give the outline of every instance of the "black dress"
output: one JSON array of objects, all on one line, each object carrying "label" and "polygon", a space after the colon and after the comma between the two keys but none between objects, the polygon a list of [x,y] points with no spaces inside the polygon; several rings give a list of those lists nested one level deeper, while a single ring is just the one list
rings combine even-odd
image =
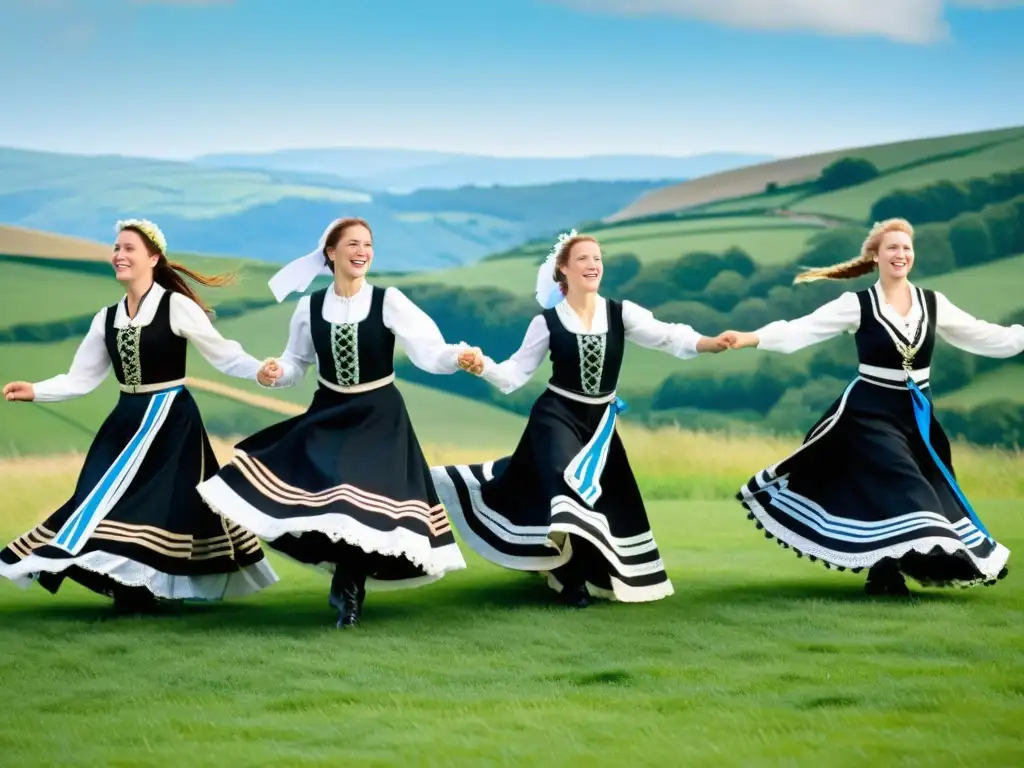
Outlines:
[{"label": "black dress", "polygon": [[907,334],[884,315],[876,289],[857,292],[861,320],[855,336],[861,372],[811,430],[795,453],[751,477],[737,495],[759,528],[785,548],[831,567],[856,571],[886,562],[923,585],[942,586],[991,583],[1005,575],[1009,551],[989,534],[956,482],[948,439],[933,415],[928,377],[936,336],[936,295],[931,291],[914,288],[923,311],[915,332]]},{"label": "black dress", "polygon": [[466,566],[433,483],[403,399],[394,382],[393,360],[395,337],[383,320],[384,289],[372,287],[369,314],[360,323],[332,324],[322,317],[326,288],[309,295],[310,332],[316,353],[320,385],[307,412],[257,433],[237,444],[235,458],[198,489],[213,510],[267,540],[272,548],[300,562],[333,571],[340,565],[366,576],[366,589],[406,588],[433,582],[449,572]]},{"label": "black dress", "polygon": [[607,334],[575,334],[565,328],[555,309],[544,310],[553,372],[547,389],[534,404],[523,436],[512,455],[484,464],[436,467],[432,471],[437,488],[464,542],[484,558],[510,569],[547,572],[549,585],[558,592],[566,585],[582,582],[591,595],[627,602],[653,601],[671,595],[673,590],[654,539],[639,490],[614,423],[623,404],[614,395],[622,360],[625,338],[621,303],[607,300]]},{"label": "black dress", "polygon": [[278,581],[266,559],[256,536],[210,512],[196,491],[196,485],[219,468],[195,402],[185,386],[187,340],[173,332],[170,320],[171,292],[158,291],[157,308],[150,324],[114,328],[117,305],[106,308],[104,340],[121,392],[117,404],[100,428],[88,452],[72,497],[54,514],[0,551],[0,574],[26,586],[34,579],[55,593],[66,576],[97,592],[116,596],[122,586],[143,588],[159,598],[212,600],[249,594]]}]

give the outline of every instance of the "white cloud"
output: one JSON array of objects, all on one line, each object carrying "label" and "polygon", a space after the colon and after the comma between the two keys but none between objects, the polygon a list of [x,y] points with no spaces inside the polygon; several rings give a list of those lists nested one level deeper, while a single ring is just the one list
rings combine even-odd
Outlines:
[{"label": "white cloud", "polygon": [[631,16],[651,16],[691,18],[738,27],[777,31],[806,31],[838,36],[879,36],[904,43],[919,44],[931,43],[948,37],[949,29],[943,15],[945,5],[963,6],[981,9],[998,9],[1024,5],[1024,0],[953,0],[945,3],[941,0],[548,0],[555,3],[585,11]]}]

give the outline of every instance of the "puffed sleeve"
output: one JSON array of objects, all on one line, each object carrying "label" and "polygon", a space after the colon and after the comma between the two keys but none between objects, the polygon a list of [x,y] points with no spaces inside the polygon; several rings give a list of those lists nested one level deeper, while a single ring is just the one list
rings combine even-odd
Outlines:
[{"label": "puffed sleeve", "polygon": [[768,324],[755,332],[759,338],[758,349],[788,354],[828,340],[844,333],[856,331],[860,322],[860,305],[855,292],[845,292],[836,299],[823,305],[808,315],[789,321],[778,321]]},{"label": "puffed sleeve", "polygon": [[184,295],[172,292],[170,300],[170,321],[172,330],[175,334],[187,339],[211,365],[224,374],[239,378],[254,380],[262,365],[261,361],[248,354],[237,341],[225,339],[214,327],[208,316],[200,306]]},{"label": "puffed sleeve", "polygon": [[504,394],[508,394],[520,388],[528,382],[542,362],[548,350],[550,337],[546,321],[542,315],[536,315],[530,324],[520,347],[511,357],[500,363],[496,363],[485,355],[482,377],[497,388]]},{"label": "puffed sleeve", "polygon": [[78,397],[93,391],[104,381],[111,369],[110,357],[105,344],[104,335],[105,318],[107,310],[103,309],[94,316],[87,333],[77,349],[68,372],[33,384],[35,402],[57,402]]},{"label": "puffed sleeve", "polygon": [[412,363],[420,369],[433,374],[452,374],[458,370],[458,357],[462,351],[469,348],[466,343],[450,344],[445,341],[436,323],[397,288],[388,287],[385,292],[383,310],[384,323],[393,333]]},{"label": "puffed sleeve", "polygon": [[622,301],[622,315],[626,339],[645,348],[666,352],[680,359],[689,359],[698,356],[697,345],[702,336],[690,326],[679,323],[669,323],[656,319],[652,312],[630,301]]},{"label": "puffed sleeve", "polygon": [[282,370],[282,375],[274,384],[274,388],[294,386],[302,381],[311,365],[316,364],[316,355],[310,328],[310,296],[303,296],[298,302],[290,321],[288,338],[285,350],[278,359],[278,363]]},{"label": "puffed sleeve", "polygon": [[952,304],[943,294],[936,292],[936,332],[943,339],[957,348],[972,354],[995,358],[1007,358],[1020,354],[1024,349],[1024,326],[1017,324],[1007,327],[978,319]]}]

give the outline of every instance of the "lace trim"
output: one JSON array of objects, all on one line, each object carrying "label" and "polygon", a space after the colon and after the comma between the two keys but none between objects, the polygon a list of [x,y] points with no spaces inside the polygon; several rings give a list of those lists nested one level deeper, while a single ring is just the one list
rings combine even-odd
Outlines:
[{"label": "lace trim", "polygon": [[[967,588],[979,585],[991,586],[1007,576],[1008,570],[1005,566],[1009,551],[999,544],[990,556],[981,562],[962,542],[938,538],[919,539],[858,554],[842,553],[845,563],[836,563],[838,553],[825,549],[790,531],[767,514],[753,494],[745,486],[735,495],[747,512],[747,519],[752,521],[768,540],[774,539],[782,549],[789,549],[799,558],[806,556],[810,562],[821,562],[826,569],[834,569],[840,572],[847,571],[857,574],[886,558],[900,559],[911,552],[926,555],[942,552],[948,555],[960,553],[969,558],[978,572],[978,577],[968,580],[959,580],[919,582],[924,587],[952,587]],[[983,563],[987,565],[990,560],[995,566],[983,569]]]},{"label": "lace trim", "polygon": [[122,556],[113,555],[102,551],[92,551],[76,558],[53,560],[32,555],[19,562],[16,567],[0,567],[0,574],[14,581],[19,587],[29,588],[40,572],[58,573],[74,566],[103,575],[125,586],[145,588],[158,598],[204,600],[213,601],[246,596],[261,591],[277,582],[279,577],[266,559],[229,573],[194,575],[172,575]]},{"label": "lace trim", "polygon": [[424,575],[440,577],[449,572],[465,569],[467,565],[456,542],[438,547],[433,546],[429,538],[400,528],[385,532],[368,527],[342,513],[316,514],[299,518],[281,519],[267,515],[243,499],[215,476],[201,486],[200,494],[207,506],[214,512],[269,542],[287,535],[299,536],[308,532],[321,532],[333,542],[344,541],[367,552],[395,558],[404,558],[422,571]]},{"label": "lace trim", "polygon": [[358,323],[346,323],[344,324],[331,324],[331,347],[337,382],[341,386],[352,386],[359,383],[360,377],[358,347]]},{"label": "lace trim", "polygon": [[128,386],[138,386],[142,384],[141,362],[140,357],[141,326],[129,325],[117,330],[116,339],[116,348],[121,361],[124,378],[124,384]]},{"label": "lace trim", "polygon": [[585,394],[594,395],[599,393],[605,358],[606,334],[576,334],[580,365],[580,374],[581,386]]}]

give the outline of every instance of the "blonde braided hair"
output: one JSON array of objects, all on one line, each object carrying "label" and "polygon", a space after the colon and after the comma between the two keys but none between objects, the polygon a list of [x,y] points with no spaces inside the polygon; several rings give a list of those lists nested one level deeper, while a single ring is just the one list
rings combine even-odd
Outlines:
[{"label": "blonde braided hair", "polygon": [[825,279],[852,279],[869,274],[877,268],[876,257],[885,235],[891,232],[902,232],[913,238],[914,230],[911,224],[904,218],[892,218],[874,224],[863,242],[859,256],[851,260],[826,267],[808,269],[796,276],[793,283],[808,282]]}]

